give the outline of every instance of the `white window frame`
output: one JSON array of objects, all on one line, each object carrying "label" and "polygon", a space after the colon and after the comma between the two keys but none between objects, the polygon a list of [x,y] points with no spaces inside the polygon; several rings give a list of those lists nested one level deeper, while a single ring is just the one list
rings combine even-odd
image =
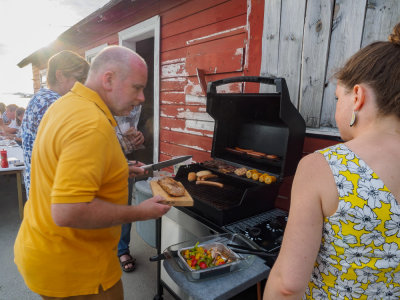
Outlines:
[{"label": "white window frame", "polygon": [[47,69],[43,69],[39,71],[40,79],[40,88],[43,88],[47,86]]},{"label": "white window frame", "polygon": [[153,97],[154,101],[153,124],[153,161],[154,163],[158,162],[159,154],[159,122],[160,111],[159,100],[160,78],[159,72],[160,58],[160,16],[154,16],[154,17],[130,27],[118,33],[119,41],[119,45],[123,46],[127,46],[127,40],[129,40],[129,48],[136,51],[136,46],[135,42],[154,37],[154,79],[153,77],[154,85],[154,93]]},{"label": "white window frame", "polygon": [[93,58],[104,48],[108,46],[108,44],[106,43],[101,45],[100,45],[94,48],[90,49],[86,51],[85,52],[85,59],[90,63]]}]

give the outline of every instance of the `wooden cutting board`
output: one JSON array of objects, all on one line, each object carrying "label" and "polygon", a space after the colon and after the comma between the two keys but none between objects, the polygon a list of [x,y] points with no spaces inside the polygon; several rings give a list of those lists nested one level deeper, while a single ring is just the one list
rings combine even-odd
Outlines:
[{"label": "wooden cutting board", "polygon": [[185,194],[182,196],[177,197],[171,196],[166,192],[164,191],[157,181],[153,180],[154,181],[150,181],[151,191],[152,189],[153,196],[159,195],[164,197],[165,201],[161,202],[172,206],[193,206],[194,202],[192,198],[185,188]]}]

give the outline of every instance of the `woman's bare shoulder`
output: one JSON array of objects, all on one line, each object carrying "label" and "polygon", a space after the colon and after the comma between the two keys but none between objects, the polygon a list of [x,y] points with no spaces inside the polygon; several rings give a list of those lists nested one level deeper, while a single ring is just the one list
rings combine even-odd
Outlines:
[{"label": "woman's bare shoulder", "polygon": [[326,217],[331,215],[336,211],[338,203],[338,194],[337,189],[332,172],[327,161],[321,153],[316,152],[308,155],[302,158],[298,166],[295,177],[293,190],[292,191],[292,198],[296,198],[296,195],[302,195],[302,201],[307,201],[306,198],[310,201],[318,202],[322,210],[323,215]]}]

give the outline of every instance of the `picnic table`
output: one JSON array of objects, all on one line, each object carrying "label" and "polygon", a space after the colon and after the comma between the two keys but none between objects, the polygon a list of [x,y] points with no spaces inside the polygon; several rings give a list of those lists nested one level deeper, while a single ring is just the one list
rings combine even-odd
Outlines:
[{"label": "picnic table", "polygon": [[17,181],[17,192],[18,196],[19,214],[22,221],[23,218],[23,209],[24,203],[23,205],[22,182],[22,175],[25,169],[25,165],[18,165],[18,163],[23,163],[23,153],[22,148],[15,142],[10,140],[4,139],[6,140],[0,140],[0,150],[4,149],[7,150],[7,155],[9,163],[9,168],[0,168],[0,175],[4,175],[15,174]]}]

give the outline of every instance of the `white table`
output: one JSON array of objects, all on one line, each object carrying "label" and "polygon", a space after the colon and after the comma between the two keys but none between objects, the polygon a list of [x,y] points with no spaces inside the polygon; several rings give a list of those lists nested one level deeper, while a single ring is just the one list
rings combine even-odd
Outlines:
[{"label": "white table", "polygon": [[15,146],[5,146],[11,144],[3,140],[0,143],[0,150],[4,149],[7,150],[7,155],[9,162],[9,168],[0,168],[0,175],[15,174],[17,179],[17,190],[18,196],[19,214],[22,221],[23,218],[23,206],[22,191],[22,180],[21,176],[25,169],[25,166],[14,166],[13,161],[23,162],[23,152],[21,147],[17,145]]}]

